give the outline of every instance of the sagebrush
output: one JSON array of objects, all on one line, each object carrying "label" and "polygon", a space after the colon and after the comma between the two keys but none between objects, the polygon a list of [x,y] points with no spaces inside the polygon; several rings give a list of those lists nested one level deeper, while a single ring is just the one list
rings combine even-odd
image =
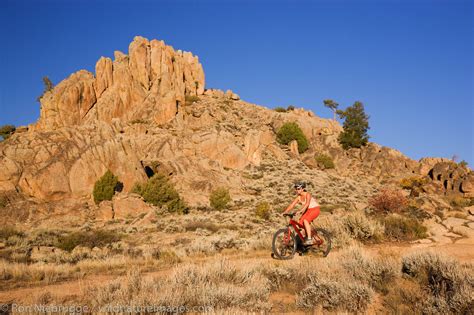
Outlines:
[{"label": "sagebrush", "polygon": [[104,230],[92,230],[94,231],[84,232],[79,231],[59,236],[59,237],[55,246],[61,249],[69,252],[73,250],[75,247],[79,246],[90,247],[88,248],[100,247],[118,241],[122,238],[120,234],[112,231]]},{"label": "sagebrush", "polygon": [[418,252],[404,257],[402,260],[402,272],[416,281],[427,295],[420,303],[420,313],[429,314],[471,314],[474,304],[473,296],[474,288],[474,266],[471,264],[461,264],[453,259],[430,252]]}]

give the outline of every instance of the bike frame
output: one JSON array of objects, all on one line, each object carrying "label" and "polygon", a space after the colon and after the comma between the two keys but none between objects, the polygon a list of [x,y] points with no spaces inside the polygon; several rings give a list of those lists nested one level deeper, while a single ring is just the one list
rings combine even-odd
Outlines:
[{"label": "bike frame", "polygon": [[[286,241],[288,241],[289,236],[290,238],[291,231],[291,227],[293,227],[293,229],[296,233],[302,242],[303,242],[305,238],[301,232],[300,233],[300,229],[305,229],[304,225],[299,223],[300,222],[293,220],[291,217],[290,220],[288,224],[288,233]],[[315,244],[319,246],[322,245],[324,242],[324,240],[320,238],[316,231],[314,231],[315,235],[312,236],[317,238],[317,244]]]},{"label": "bike frame", "polygon": [[298,222],[292,219],[291,218],[288,225],[288,229],[289,233],[291,233],[290,226],[292,226],[294,230],[303,242],[304,238],[304,237],[300,231],[300,229],[304,229],[305,228],[303,224],[301,224]]}]

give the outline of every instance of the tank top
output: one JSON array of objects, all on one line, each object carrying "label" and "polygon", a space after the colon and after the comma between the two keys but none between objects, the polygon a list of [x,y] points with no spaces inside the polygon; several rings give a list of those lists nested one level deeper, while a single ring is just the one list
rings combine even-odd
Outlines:
[{"label": "tank top", "polygon": [[[309,204],[308,209],[313,209],[311,208],[319,207],[319,205],[315,198],[311,196],[311,199]],[[305,201],[304,199],[302,202],[301,198],[299,201],[304,205]]]},{"label": "tank top", "polygon": [[308,208],[312,208],[319,207],[319,205],[315,198],[313,197],[311,197],[310,203],[308,207]]}]

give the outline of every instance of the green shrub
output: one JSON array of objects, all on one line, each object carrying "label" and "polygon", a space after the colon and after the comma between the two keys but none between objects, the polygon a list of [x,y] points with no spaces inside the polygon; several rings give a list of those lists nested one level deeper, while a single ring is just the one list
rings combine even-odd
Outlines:
[{"label": "green shrub", "polygon": [[390,239],[398,241],[409,241],[413,240],[427,237],[427,228],[417,221],[417,220],[396,215],[390,215],[383,219],[383,223],[385,227],[385,235]]},{"label": "green shrub", "polygon": [[170,212],[184,214],[189,212],[189,208],[181,198],[176,190],[165,174],[160,173],[156,173],[145,183],[136,183],[130,191],[141,195],[147,203],[150,203],[156,206],[165,207]]},{"label": "green shrub", "polygon": [[271,212],[270,205],[268,202],[264,201],[259,203],[258,203],[256,207],[255,214],[258,217],[262,219],[267,220],[270,218]]},{"label": "green shrub", "polygon": [[77,246],[82,246],[91,248],[104,246],[111,243],[119,241],[121,239],[121,235],[111,231],[103,230],[94,230],[96,231],[84,232],[75,232],[65,235],[59,237],[57,242],[55,246],[63,250],[70,252]]},{"label": "green shrub", "polygon": [[410,190],[415,188],[420,187],[426,183],[426,179],[423,177],[417,176],[413,176],[411,177],[407,177],[400,180],[400,184],[401,188]]},{"label": "green shrub", "polygon": [[210,206],[216,210],[222,210],[226,208],[227,208],[228,204],[231,200],[230,194],[228,189],[221,187],[211,192],[210,197]]},{"label": "green shrub", "polygon": [[297,123],[293,122],[287,122],[278,130],[277,135],[277,141],[282,144],[287,145],[292,141],[296,140],[298,144],[298,150],[300,154],[304,152],[309,148],[308,141],[300,128]]},{"label": "green shrub", "polygon": [[185,103],[186,105],[190,105],[194,103],[199,101],[201,99],[198,96],[194,95],[186,95],[185,98]]},{"label": "green shrub", "polygon": [[4,126],[0,126],[0,135],[4,140],[6,139],[13,134],[16,129],[14,125],[2,125]]},{"label": "green shrub", "polygon": [[315,156],[315,159],[319,167],[323,169],[331,169],[335,168],[335,165],[331,157],[325,154],[319,154]]},{"label": "green shrub", "polygon": [[292,111],[295,110],[295,106],[291,105],[289,105],[286,110],[288,111]]},{"label": "green shrub", "polygon": [[111,200],[114,194],[118,187],[121,183],[119,182],[117,177],[109,170],[95,183],[93,190],[93,195],[95,203],[98,204],[102,201],[107,200]]},{"label": "green shrub", "polygon": [[279,112],[286,113],[287,111],[288,110],[282,107],[276,107],[275,106],[274,111]]}]

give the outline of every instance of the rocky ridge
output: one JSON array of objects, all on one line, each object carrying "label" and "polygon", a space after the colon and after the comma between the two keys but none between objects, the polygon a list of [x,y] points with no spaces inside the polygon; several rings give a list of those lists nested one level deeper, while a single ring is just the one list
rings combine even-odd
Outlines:
[{"label": "rocky ridge", "polygon": [[151,119],[158,123],[166,122],[174,117],[180,104],[184,104],[186,95],[200,95],[204,93],[205,80],[203,69],[197,57],[188,52],[176,51],[162,41],[154,40],[149,41],[142,37],[137,36],[129,46],[129,54],[126,55],[119,51],[114,52],[114,62],[110,58],[102,57],[96,63],[96,75],[84,70],[78,71],[56,86],[53,91],[46,92],[41,98],[41,111],[40,120],[29,129],[36,130],[50,130],[62,127],[94,123],[101,120],[111,124],[112,119],[117,118],[125,120],[142,119]]}]

